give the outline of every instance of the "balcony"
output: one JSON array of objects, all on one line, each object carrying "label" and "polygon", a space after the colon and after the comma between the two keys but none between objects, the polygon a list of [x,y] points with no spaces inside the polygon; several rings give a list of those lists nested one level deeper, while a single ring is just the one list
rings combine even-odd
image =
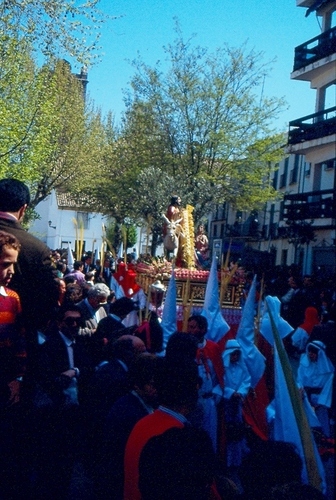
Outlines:
[{"label": "balcony", "polygon": [[284,200],[284,209],[283,220],[294,222],[300,221],[333,218],[336,216],[336,198],[334,189],[329,189],[327,190],[310,192],[304,193],[285,195]]},{"label": "balcony", "polygon": [[333,27],[314,38],[295,48],[294,64],[293,71],[299,70],[310,64],[336,53],[336,27]]},{"label": "balcony", "polygon": [[292,145],[328,136],[336,133],[336,106],[331,108],[324,110],[318,112],[290,122],[289,123],[288,145]]}]

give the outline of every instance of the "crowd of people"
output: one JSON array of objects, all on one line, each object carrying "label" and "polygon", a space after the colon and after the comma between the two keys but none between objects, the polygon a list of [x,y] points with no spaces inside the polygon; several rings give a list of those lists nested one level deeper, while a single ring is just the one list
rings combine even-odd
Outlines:
[{"label": "crowd of people", "polygon": [[[186,332],[174,332],[165,344],[163,328],[154,307],[148,308],[148,298],[136,281],[136,273],[123,262],[116,263],[107,255],[103,263],[86,254],[69,268],[66,255],[58,250],[51,251],[40,241],[25,231],[21,223],[30,201],[29,189],[22,182],[14,179],[1,179],[0,184],[0,445],[0,499],[123,499],[253,499],[325,498],[324,493],[302,481],[302,460],[291,444],[259,437],[244,419],[245,402],[255,393],[250,371],[240,340],[229,337],[223,346],[211,340],[208,321],[203,315],[190,314]],[[257,298],[267,293],[278,298],[281,304],[281,314],[291,327],[285,346],[296,372],[298,387],[308,399],[318,419],[318,428],[325,437],[330,438],[335,410],[334,386],[336,298],[334,282],[317,287],[311,276],[301,277],[291,268],[285,281],[279,276],[268,279],[264,290],[258,289]],[[232,471],[237,472],[237,481],[233,480]]]}]

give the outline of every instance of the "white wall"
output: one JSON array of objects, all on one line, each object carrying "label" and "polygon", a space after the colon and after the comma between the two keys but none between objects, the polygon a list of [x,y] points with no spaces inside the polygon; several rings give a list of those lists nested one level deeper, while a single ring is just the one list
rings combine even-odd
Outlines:
[{"label": "white wall", "polygon": [[[50,249],[63,248],[67,248],[66,242],[70,242],[73,251],[75,247],[76,235],[76,227],[73,221],[77,214],[76,210],[58,209],[55,191],[36,207],[36,212],[40,215],[41,219],[35,221],[30,228],[29,231],[47,244]],[[102,235],[103,237],[102,225],[106,223],[106,217],[101,214],[91,212],[89,215],[88,229],[84,230],[85,251],[96,251],[96,248],[100,254],[102,243]],[[50,227],[48,221],[52,221]]]}]

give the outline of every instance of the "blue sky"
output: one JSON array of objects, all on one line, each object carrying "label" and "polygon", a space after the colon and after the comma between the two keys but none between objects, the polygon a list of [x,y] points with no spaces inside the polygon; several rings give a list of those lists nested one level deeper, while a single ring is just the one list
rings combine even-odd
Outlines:
[{"label": "blue sky", "polygon": [[110,20],[105,24],[101,41],[103,49],[102,62],[89,69],[88,95],[104,114],[112,110],[118,122],[124,109],[123,98],[123,89],[127,88],[134,71],[128,60],[136,59],[138,52],[147,64],[154,65],[156,61],[164,59],[163,46],[173,42],[176,36],[174,29],[174,16],[178,19],[185,39],[189,38],[192,34],[196,35],[194,43],[212,51],[225,44],[237,48],[247,41],[247,48],[265,53],[263,61],[275,59],[270,76],[266,79],[264,91],[266,95],[286,98],[289,107],[275,124],[278,130],[287,130],[288,121],[313,113],[315,106],[315,91],[311,89],[309,82],[290,80],[294,57],[294,47],[303,43],[320,34],[319,19],[313,14],[305,18],[306,8],[296,7],[296,0],[105,0],[101,0],[99,5],[101,10],[112,16],[122,16],[114,20]]}]

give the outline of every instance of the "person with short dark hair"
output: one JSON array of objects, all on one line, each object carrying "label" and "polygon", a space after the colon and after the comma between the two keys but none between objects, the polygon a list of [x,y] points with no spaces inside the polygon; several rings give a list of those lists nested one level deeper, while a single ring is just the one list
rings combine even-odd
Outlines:
[{"label": "person with short dark hair", "polygon": [[268,500],[271,494],[272,488],[280,486],[288,483],[294,481],[301,483],[302,461],[294,445],[290,443],[281,441],[262,441],[260,440],[243,460],[242,464],[239,470],[239,476],[243,489],[242,499],[251,500]]},{"label": "person with short dark hair", "polygon": [[81,286],[77,283],[73,282],[67,283],[66,277],[65,276],[64,281],[66,284],[66,289],[64,297],[64,302],[63,300],[64,305],[67,305],[79,303],[83,298],[83,290]]},{"label": "person with short dark hair", "polygon": [[187,362],[188,363],[194,361],[196,358],[198,347],[198,339],[194,335],[183,332],[175,332],[168,339],[165,353],[165,357],[170,363],[179,365]]},{"label": "person with short dark hair", "polygon": [[78,336],[81,323],[81,314],[76,304],[59,309],[56,320],[57,327],[40,347],[39,364],[39,370],[36,377],[41,396],[34,401],[34,420],[32,427],[36,426],[32,441],[32,461],[36,469],[36,498],[44,498],[52,493],[53,498],[58,499],[66,498],[67,492],[71,478],[73,465],[79,449],[80,432],[82,423],[79,412],[81,398],[85,393],[88,381],[94,370],[91,359],[86,350],[78,340]]},{"label": "person with short dark hair", "polygon": [[56,263],[56,267],[57,275],[58,278],[63,278],[63,277],[66,272],[66,264],[60,260],[59,259]]},{"label": "person with short dark hair", "polygon": [[94,267],[94,266],[92,263],[92,255],[90,251],[89,253],[83,256],[82,260],[83,266],[83,270],[84,274],[91,271]]},{"label": "person with short dark hair", "polygon": [[28,187],[21,181],[12,178],[0,179],[0,230],[13,234],[20,243],[21,247],[16,270],[11,282],[11,288],[17,292],[20,298],[22,306],[22,314],[29,347],[37,344],[37,330],[45,328],[57,305],[58,291],[55,283],[49,247],[25,230],[21,224],[30,201],[30,195]]},{"label": "person with short dark hair", "polygon": [[104,432],[101,455],[95,468],[96,476],[96,485],[94,489],[95,498],[113,497],[115,500],[123,498],[123,491],[124,475],[123,471],[125,446],[129,436],[136,423],[142,418],[152,413],[157,406],[156,374],[162,359],[148,353],[138,354],[130,364],[128,374],[130,386],[130,391],[118,399],[109,410],[104,427]]},{"label": "person with short dark hair", "polygon": [[30,201],[30,195],[29,188],[23,182],[13,178],[9,178],[0,180],[1,202],[1,210],[5,212],[16,212],[22,210],[24,211],[23,207],[29,205]]},{"label": "person with short dark hair", "polygon": [[104,318],[102,318],[98,325],[96,335],[96,339],[100,339],[104,341],[104,345],[110,343],[116,340],[121,336],[129,332],[123,323],[124,318],[132,311],[137,310],[137,306],[130,298],[126,297],[121,297],[110,304],[109,309],[109,314]]},{"label": "person with short dark hair", "polygon": [[216,467],[216,459],[209,436],[204,430],[191,427],[172,428],[159,435],[152,437],[145,445],[141,453],[139,464],[139,486],[142,500],[208,500],[215,497],[211,495],[211,489],[214,483]]},{"label": "person with short dark hair", "polygon": [[83,272],[84,266],[83,262],[81,261],[75,261],[73,265],[73,269],[69,273],[65,274],[65,277],[71,276],[75,278],[76,282],[81,285],[85,285],[85,273]]},{"label": "person with short dark hair", "polygon": [[85,280],[87,285],[91,287],[92,286],[94,286],[95,282],[95,273],[91,271],[85,273]]},{"label": "person with short dark hair", "polygon": [[181,428],[189,424],[187,417],[190,412],[195,408],[198,396],[199,379],[197,366],[195,362],[186,363],[179,366],[171,363],[164,359],[161,368],[156,385],[158,393],[159,408],[154,413],[143,418],[135,425],[126,444],[124,464],[124,500],[137,500],[141,498],[138,481],[139,479],[139,461],[142,450],[151,437],[161,434],[167,430],[174,427]]}]

